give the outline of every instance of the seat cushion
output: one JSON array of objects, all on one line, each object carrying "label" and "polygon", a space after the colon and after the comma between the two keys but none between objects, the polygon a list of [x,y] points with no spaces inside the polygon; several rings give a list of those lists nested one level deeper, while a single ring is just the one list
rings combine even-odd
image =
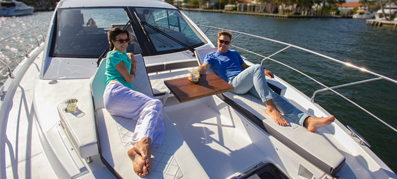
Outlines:
[{"label": "seat cushion", "polygon": [[[163,111],[163,119],[166,131],[163,142],[159,148],[152,148],[152,170],[146,178],[209,178],[204,170],[188,146],[175,127],[169,119],[167,115]],[[138,175],[134,174],[132,163],[127,154],[127,151],[133,146],[129,142],[133,134],[136,125],[136,121],[117,116],[112,116],[103,108],[96,111],[96,116],[98,123],[98,132],[99,136],[100,152],[103,158],[114,174],[115,173],[122,178],[140,178]]]},{"label": "seat cushion", "polygon": [[[334,176],[344,164],[345,158],[333,145],[318,132],[309,132],[305,127],[301,126],[288,118],[284,116],[287,121],[289,122],[290,126],[279,126],[265,113],[266,105],[259,99],[249,94],[238,95],[227,91],[224,96],[235,102],[238,106],[243,108],[251,113],[262,121],[266,131],[301,156],[325,172]],[[306,111],[303,107],[299,106],[295,103],[291,103],[301,110]]]}]

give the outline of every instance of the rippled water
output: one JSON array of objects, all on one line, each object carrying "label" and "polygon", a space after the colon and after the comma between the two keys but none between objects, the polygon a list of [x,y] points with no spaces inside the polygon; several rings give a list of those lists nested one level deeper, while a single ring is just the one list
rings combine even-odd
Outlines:
[{"label": "rippled water", "polygon": [[[41,32],[38,28],[34,28],[34,33],[31,31],[19,35],[14,38],[10,38],[4,41],[0,41],[0,59],[9,65],[13,69],[17,66],[20,61],[26,56],[25,49],[29,52],[33,49],[38,46],[38,39],[40,43],[43,42],[43,36]],[[8,37],[11,35],[27,30],[34,27],[40,27],[43,31],[44,36],[46,36],[48,28],[53,12],[36,12],[31,15],[27,16],[15,17],[0,17],[0,40]],[[8,74],[6,70],[2,70],[0,73],[0,86],[2,85]],[[17,41],[19,40],[25,47],[25,48]],[[38,38],[36,39],[34,34],[35,32]],[[0,67],[4,67],[1,64]]]},{"label": "rippled water", "polygon": [[[270,38],[306,48],[356,65],[387,76],[397,79],[397,29],[391,28],[366,26],[364,20],[344,19],[282,19],[266,17],[211,13],[183,12],[197,24],[221,27],[249,33]],[[390,167],[397,172],[397,134],[381,123],[364,112],[358,111],[356,107],[330,92],[323,92],[316,95],[316,102],[332,114],[345,125],[351,126],[372,144],[372,150]],[[306,73],[323,83],[330,86],[366,79],[372,77],[363,73],[309,54],[299,54],[297,50],[290,49],[277,55],[274,58]],[[397,129],[397,94],[397,85],[383,80],[366,84],[336,90],[370,111]],[[16,17],[0,17],[0,39],[35,26],[41,26],[46,34],[51,17],[53,12],[39,12],[30,16]],[[290,70],[286,69],[275,63],[268,60],[263,64],[269,69],[309,96],[316,90],[322,87],[305,78]],[[249,38],[240,37],[232,43],[267,56],[284,47],[273,43],[265,43]],[[0,59],[12,65],[16,65],[24,56],[23,49],[12,39],[0,44]],[[259,63],[262,59],[242,51],[238,51],[252,62]],[[37,43],[34,36],[23,42],[30,48],[34,48]],[[215,44],[216,36],[210,35],[210,39]],[[5,71],[0,73],[4,75]]]}]

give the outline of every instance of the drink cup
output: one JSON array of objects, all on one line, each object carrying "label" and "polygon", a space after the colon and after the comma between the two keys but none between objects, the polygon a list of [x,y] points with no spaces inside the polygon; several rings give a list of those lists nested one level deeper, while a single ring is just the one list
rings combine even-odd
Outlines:
[{"label": "drink cup", "polygon": [[76,102],[77,104],[77,99],[71,99],[66,102],[67,104],[67,106],[66,111],[69,112],[73,113],[74,112],[77,110],[77,106]]},{"label": "drink cup", "polygon": [[199,82],[199,78],[200,74],[198,70],[195,70],[193,73],[193,81],[194,83],[198,83]]}]

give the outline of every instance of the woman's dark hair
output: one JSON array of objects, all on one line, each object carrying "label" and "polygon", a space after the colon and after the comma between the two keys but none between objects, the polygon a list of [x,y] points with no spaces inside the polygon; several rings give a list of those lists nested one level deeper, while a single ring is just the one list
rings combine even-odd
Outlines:
[{"label": "woman's dark hair", "polygon": [[123,28],[117,27],[115,27],[109,31],[108,34],[108,38],[110,46],[109,47],[110,49],[108,50],[112,50],[114,49],[114,45],[112,41],[112,40],[114,41],[116,40],[116,36],[120,34],[126,34],[127,36],[130,40],[131,41],[127,44],[133,44],[132,37],[131,39],[130,33],[129,31]]}]

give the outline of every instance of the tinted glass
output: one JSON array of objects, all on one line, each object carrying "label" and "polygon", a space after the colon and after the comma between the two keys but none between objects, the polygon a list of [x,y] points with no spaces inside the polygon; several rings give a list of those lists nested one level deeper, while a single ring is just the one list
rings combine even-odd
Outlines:
[{"label": "tinted glass", "polygon": [[[122,8],[109,8],[93,9],[65,9],[58,12],[57,17],[56,37],[54,42],[52,45],[52,56],[63,57],[99,57],[109,45],[107,33],[112,27],[124,27],[129,20],[124,9]],[[138,43],[137,43],[134,32],[130,29],[130,30],[134,43],[127,48],[127,52],[133,52],[134,54],[138,54],[142,53]]]},{"label": "tinted glass", "polygon": [[[184,49],[184,47],[181,43],[185,44],[190,47],[201,44],[205,41],[189,26],[181,14],[176,10],[164,9],[142,8],[135,8],[141,21],[148,23],[151,26],[145,25],[145,29],[149,36],[157,51],[163,51],[180,49]],[[160,33],[159,31],[168,35],[176,39],[180,42],[177,42],[167,37]]]}]

